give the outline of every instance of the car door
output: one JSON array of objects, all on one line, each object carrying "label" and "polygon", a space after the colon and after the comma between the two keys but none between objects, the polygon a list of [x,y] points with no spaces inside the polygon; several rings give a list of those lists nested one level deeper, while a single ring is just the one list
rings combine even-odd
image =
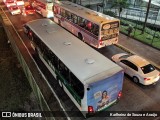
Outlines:
[{"label": "car door", "polygon": [[124,72],[130,76],[132,77],[136,75],[138,70],[137,66],[135,65],[131,62],[127,60],[121,60],[120,63],[120,67],[121,65],[124,69]]}]

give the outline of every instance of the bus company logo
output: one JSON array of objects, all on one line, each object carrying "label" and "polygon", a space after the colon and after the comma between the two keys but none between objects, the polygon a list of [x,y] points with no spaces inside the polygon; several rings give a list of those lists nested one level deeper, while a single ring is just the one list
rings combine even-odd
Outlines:
[{"label": "bus company logo", "polygon": [[11,112],[2,112],[2,117],[11,117]]}]

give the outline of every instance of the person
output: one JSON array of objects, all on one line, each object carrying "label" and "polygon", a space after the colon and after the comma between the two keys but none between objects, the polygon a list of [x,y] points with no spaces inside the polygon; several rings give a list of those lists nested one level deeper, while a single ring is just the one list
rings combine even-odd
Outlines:
[{"label": "person", "polygon": [[109,97],[106,90],[102,92],[102,97],[100,101],[98,101],[97,105],[97,109],[101,109],[99,108],[103,107],[109,103]]},{"label": "person", "polygon": [[128,32],[128,36],[130,36],[133,30],[132,24],[131,26],[130,24],[127,30]]}]

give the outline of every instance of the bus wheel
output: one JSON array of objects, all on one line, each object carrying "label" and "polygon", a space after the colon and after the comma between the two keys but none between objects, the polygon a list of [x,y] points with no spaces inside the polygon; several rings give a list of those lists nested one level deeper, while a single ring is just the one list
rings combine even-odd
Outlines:
[{"label": "bus wheel", "polygon": [[135,83],[139,83],[139,79],[138,78],[134,76],[133,79],[133,80]]},{"label": "bus wheel", "polygon": [[62,21],[58,20],[58,23],[61,27],[61,22]]},{"label": "bus wheel", "polygon": [[78,33],[78,38],[81,40],[83,40],[83,37],[81,33]]}]

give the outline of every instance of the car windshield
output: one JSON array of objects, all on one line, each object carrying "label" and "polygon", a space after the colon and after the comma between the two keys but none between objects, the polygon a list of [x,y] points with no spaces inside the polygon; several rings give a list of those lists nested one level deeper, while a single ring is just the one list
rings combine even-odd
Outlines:
[{"label": "car windshield", "polygon": [[120,56],[119,59],[126,58],[130,57],[130,55],[122,55],[124,56]]},{"label": "car windshield", "polygon": [[150,64],[147,65],[142,67],[141,68],[144,74],[150,73],[151,72],[155,70],[154,66]]}]

